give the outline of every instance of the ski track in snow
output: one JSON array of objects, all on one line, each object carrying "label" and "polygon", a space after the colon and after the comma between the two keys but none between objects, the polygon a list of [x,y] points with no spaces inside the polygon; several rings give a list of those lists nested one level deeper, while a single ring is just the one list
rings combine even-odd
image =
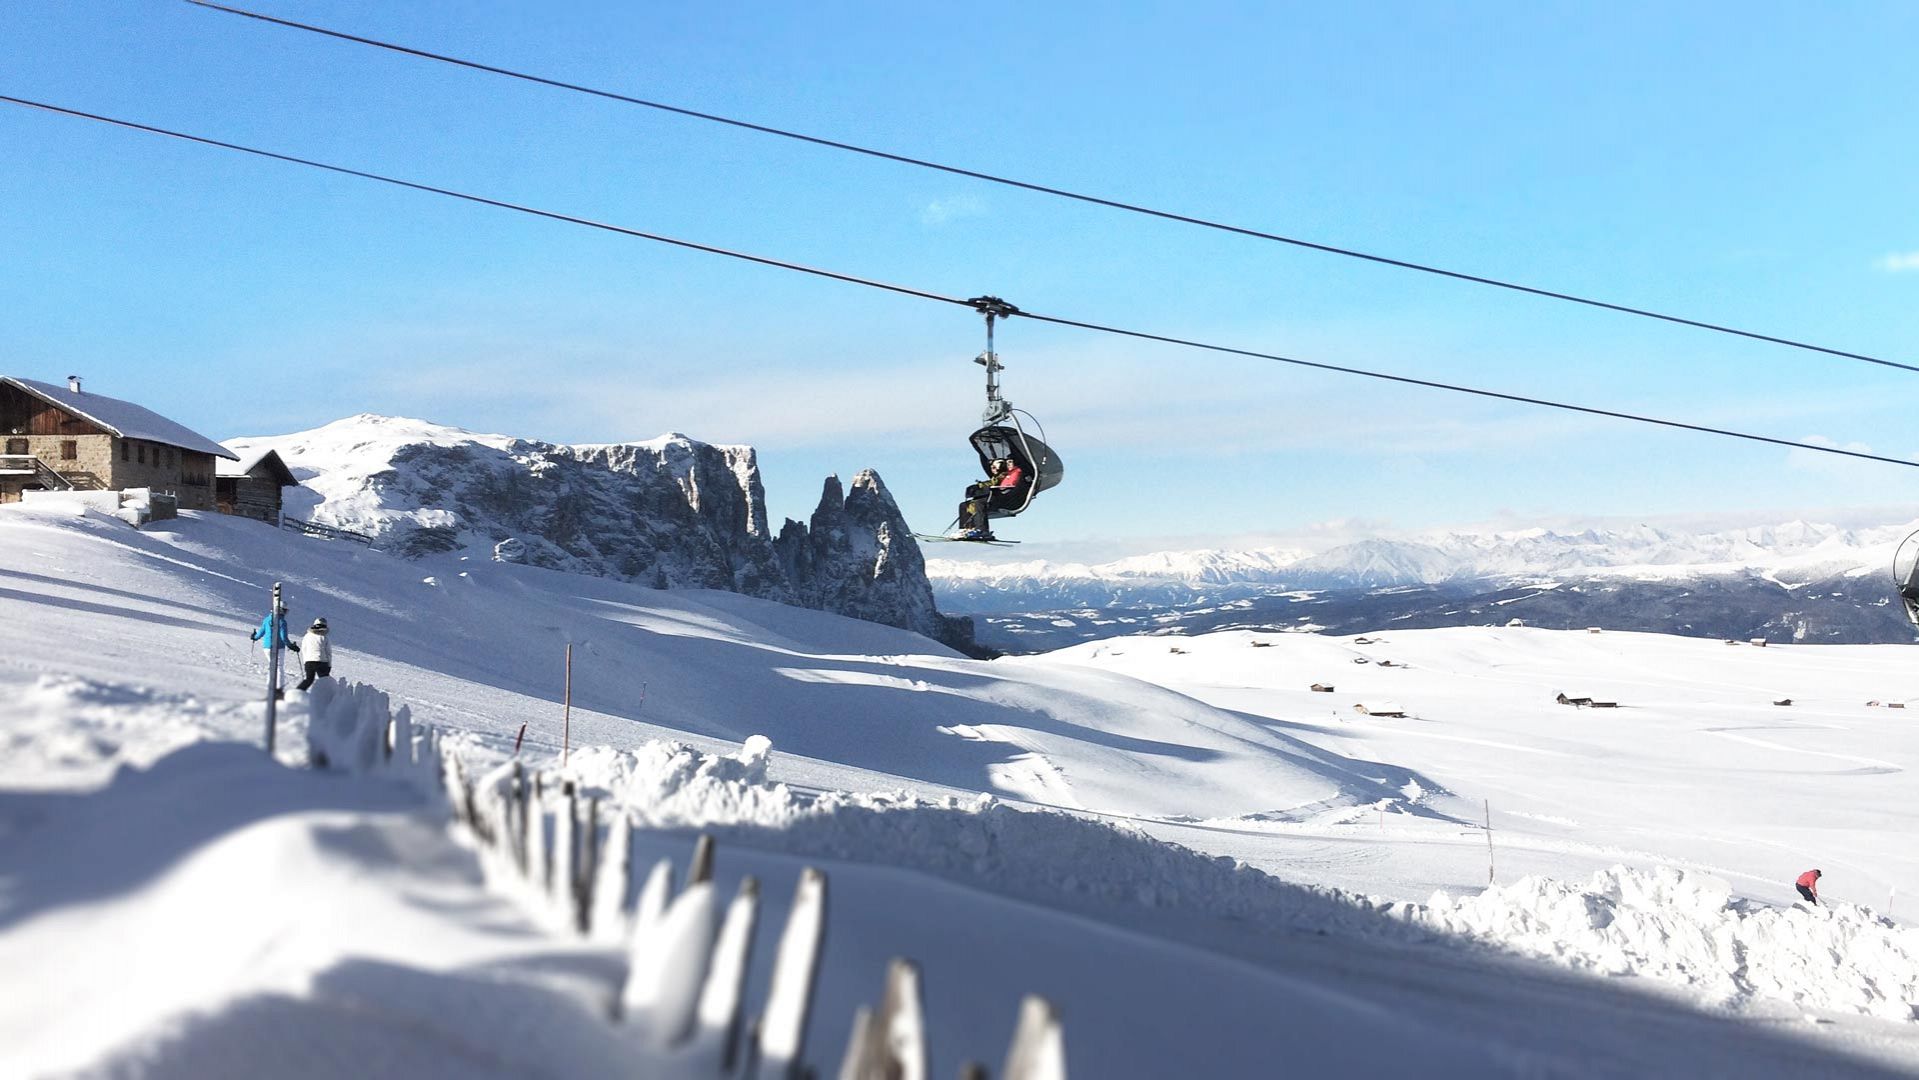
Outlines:
[{"label": "ski track in snow", "polygon": [[1866,765],[1883,772],[1904,772],[1904,767],[1893,763],[1873,758],[1798,748],[1739,734],[1740,730],[1770,730],[1766,728],[1750,729],[1735,729],[1707,728],[1705,732],[1725,739],[1799,756],[1811,756],[1824,757]]}]

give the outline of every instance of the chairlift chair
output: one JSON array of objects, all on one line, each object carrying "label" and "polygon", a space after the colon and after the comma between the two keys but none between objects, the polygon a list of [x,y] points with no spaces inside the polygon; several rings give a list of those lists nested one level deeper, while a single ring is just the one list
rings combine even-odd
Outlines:
[{"label": "chairlift chair", "polygon": [[[1009,460],[1018,467],[1023,477],[1009,494],[995,492],[987,497],[986,520],[1015,517],[1030,507],[1038,494],[1059,485],[1065,472],[1058,454],[1044,441],[1044,429],[1030,413],[1017,409],[1000,395],[998,376],[1003,367],[994,348],[995,320],[1019,314],[1018,308],[996,297],[984,296],[967,301],[986,319],[987,347],[974,361],[986,368],[986,405],[979,427],[968,438],[978,457],[983,474],[991,475],[994,461]],[[1009,543],[991,538],[960,535],[966,523],[957,517],[948,535],[920,537],[925,540],[985,543]]]},{"label": "chairlift chair", "polygon": [[1895,551],[1892,569],[1893,585],[1908,618],[1915,626],[1919,628],[1919,531],[1906,536]]}]

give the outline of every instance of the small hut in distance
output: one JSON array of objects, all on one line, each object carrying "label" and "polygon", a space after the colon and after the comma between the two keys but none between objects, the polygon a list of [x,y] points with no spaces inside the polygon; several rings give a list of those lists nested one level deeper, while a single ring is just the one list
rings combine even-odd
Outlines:
[{"label": "small hut in distance", "polygon": [[216,508],[223,513],[257,519],[278,525],[281,519],[283,487],[298,486],[298,481],[274,449],[268,449],[238,461],[219,460],[216,469]]}]

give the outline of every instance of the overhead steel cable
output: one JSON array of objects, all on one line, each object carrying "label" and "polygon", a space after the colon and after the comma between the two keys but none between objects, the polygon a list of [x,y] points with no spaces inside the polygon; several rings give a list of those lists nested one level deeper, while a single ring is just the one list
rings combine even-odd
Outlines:
[{"label": "overhead steel cable", "polygon": [[1869,460],[1919,467],[1919,462],[1772,437],[1624,412],[1351,367],[1098,324],[1022,310],[1022,317],[1042,322],[1202,350],[1275,361],[1296,366],[1360,376],[1404,384],[1592,415],[1612,418],[1801,449],[1813,449]]},{"label": "overhead steel cable", "polygon": [[124,128],[429,193],[633,237],[767,265],[788,270],[967,307],[968,301],[908,287],[640,230],[352,168],[276,152],[2,94],[0,101]]},{"label": "overhead steel cable", "polygon": [[[664,235],[399,178],[8,95],[0,94],[0,102],[362,179],[515,212],[838,281],[977,310],[993,297],[963,298]],[[1084,330],[1358,376],[1445,391],[1734,438],[1909,467],[1919,467],[1919,462],[1868,453],[1648,416],[1296,358],[1021,310],[1009,315]]]},{"label": "overhead steel cable", "polygon": [[1918,373],[1918,365],[1633,306],[1299,238],[952,165],[551,78],[205,0],[185,0],[195,6],[401,54],[745,130],[1074,201],[1378,264],[1797,349]]}]

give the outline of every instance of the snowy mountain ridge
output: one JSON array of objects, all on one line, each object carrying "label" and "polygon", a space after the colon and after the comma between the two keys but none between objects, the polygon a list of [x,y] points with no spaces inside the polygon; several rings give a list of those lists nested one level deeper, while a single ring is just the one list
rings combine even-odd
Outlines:
[{"label": "snowy mountain ridge", "polygon": [[486,558],[501,541],[518,540],[528,564],[654,586],[718,589],[826,610],[912,630],[962,648],[970,644],[970,623],[939,614],[916,542],[877,472],[861,470],[847,489],[836,477],[827,478],[819,506],[807,523],[787,521],[776,535],[769,522],[754,448],[705,444],[677,432],[629,443],[565,445],[471,431],[418,419],[359,414],[302,433],[234,439],[228,444],[241,454],[276,449],[304,486],[287,492],[287,513],[373,536],[383,546],[411,557],[456,552]]},{"label": "snowy mountain ridge", "polygon": [[928,561],[928,573],[940,586],[987,585],[1003,588],[1074,582],[1121,585],[1176,584],[1195,588],[1228,584],[1332,585],[1378,587],[1492,578],[1597,573],[1651,573],[1662,577],[1751,571],[1793,579],[1853,571],[1868,573],[1890,564],[1893,549],[1919,522],[1855,529],[1800,521],[1695,534],[1651,527],[1563,532],[1540,528],[1494,532],[1432,531],[1401,538],[1370,538],[1320,551],[1273,547],[1234,551],[1213,549],[1154,553],[1096,565],[1039,561],[994,564],[938,559]]},{"label": "snowy mountain ridge", "polygon": [[1398,537],[1372,537],[1314,552],[1280,548],[1165,552],[1098,565],[934,562],[930,567],[937,595],[946,609],[973,614],[982,644],[1011,652],[1042,651],[1100,637],[1145,631],[1195,633],[1234,626],[1360,634],[1389,627],[1483,625],[1519,618],[1540,626],[1617,628],[1713,637],[1783,636],[1799,642],[1909,642],[1913,632],[1892,602],[1888,578],[1894,549],[1915,525],[1876,525],[1854,528],[1796,520],[1778,524],[1693,532],[1642,525],[1616,529],[1438,530]]}]

